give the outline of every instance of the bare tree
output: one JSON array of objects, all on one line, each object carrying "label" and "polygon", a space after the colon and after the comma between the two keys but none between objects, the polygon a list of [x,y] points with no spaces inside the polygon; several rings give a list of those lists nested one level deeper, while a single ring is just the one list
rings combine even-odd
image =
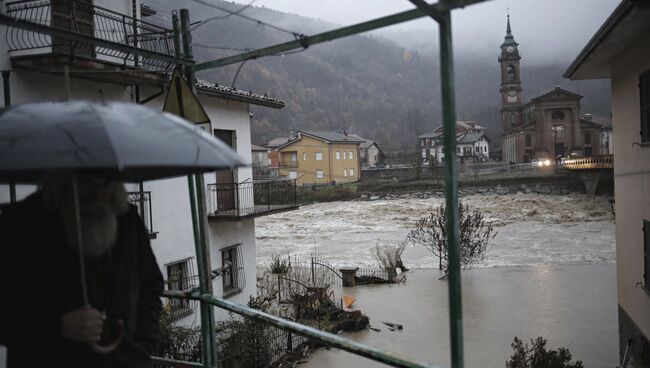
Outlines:
[{"label": "bare tree", "polygon": [[[460,237],[459,252],[461,264],[466,267],[484,259],[488,243],[496,234],[491,224],[485,222],[483,215],[480,211],[476,210],[471,211],[468,206],[461,203],[459,205],[459,229]],[[423,246],[438,258],[439,267],[446,274],[448,270],[447,220],[445,205],[437,208],[429,215],[418,220],[415,228],[408,235],[407,239],[414,244]]]}]

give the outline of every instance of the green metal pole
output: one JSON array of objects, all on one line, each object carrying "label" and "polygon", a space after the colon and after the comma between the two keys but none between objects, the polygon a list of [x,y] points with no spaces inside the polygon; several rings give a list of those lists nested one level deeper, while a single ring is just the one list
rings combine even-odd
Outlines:
[{"label": "green metal pole", "polygon": [[[192,207],[193,228],[195,239],[195,244],[199,277],[199,287],[201,295],[213,296],[210,250],[207,240],[208,238],[206,221],[207,221],[205,206],[204,185],[203,176],[200,174],[188,177]],[[216,358],[216,341],[214,321],[214,310],[212,306],[204,301],[200,301],[201,328],[202,338],[202,362],[204,367],[209,368],[216,367],[218,362]],[[192,59],[191,36],[189,24],[189,11],[181,8],[180,15],[180,35],[183,42],[184,58]],[[186,78],[195,94],[195,86],[192,67],[185,67]],[[178,17],[173,13],[173,21],[176,28],[174,34],[178,36]],[[175,39],[175,47],[179,40]]]},{"label": "green metal pole", "polygon": [[[3,83],[4,101],[4,106],[7,107],[11,106],[10,79],[10,70],[2,70]],[[9,183],[10,197],[10,203],[16,203],[16,186],[14,182]]]},{"label": "green metal pole", "polygon": [[456,152],[456,124],[453,58],[451,18],[450,11],[442,12],[439,21],[440,56],[443,121],[444,125],[443,132],[445,159],[444,165],[445,177],[448,259],[448,277],[450,330],[451,368],[460,368],[464,367],[463,354],[463,331],[459,248],[458,199],[458,175],[456,163],[457,157]]}]

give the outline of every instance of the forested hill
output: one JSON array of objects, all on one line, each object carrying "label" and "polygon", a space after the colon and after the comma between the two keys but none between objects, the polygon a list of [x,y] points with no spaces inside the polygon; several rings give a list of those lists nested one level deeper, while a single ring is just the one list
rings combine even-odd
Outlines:
[{"label": "forested hill", "polygon": [[[282,110],[254,107],[253,140],[258,143],[299,130],[346,130],[380,142],[386,151],[413,151],[417,136],[441,124],[439,73],[437,58],[430,54],[424,55],[415,50],[408,50],[393,42],[371,34],[351,37],[313,46],[302,52],[281,56],[272,56],[246,62],[242,67],[234,84],[238,88],[278,98],[287,104]],[[501,133],[499,110],[499,66],[496,60],[498,47],[502,40],[497,40],[492,55],[469,54],[460,49],[455,50],[457,115],[459,119],[474,119],[487,126],[493,142],[499,142]],[[234,54],[238,51],[205,48],[209,46],[236,48],[258,48],[292,40],[294,36],[233,16],[222,19],[216,19],[196,28],[193,33],[194,52],[196,60],[203,61]],[[559,84],[563,87],[584,95],[582,111],[597,115],[610,116],[610,96],[609,83],[604,81],[572,82],[560,77],[570,60],[560,60],[554,65],[527,65],[525,55],[522,61],[522,77],[525,100],[537,96]],[[308,35],[339,27],[322,21],[281,12],[262,7],[250,7],[242,13],[292,31]],[[231,87],[239,64],[199,73],[198,77]],[[183,6],[189,7],[192,21],[205,20],[223,13],[192,1],[184,1]],[[165,10],[179,6],[171,0],[157,0],[151,4]],[[210,0],[214,4],[234,10],[241,9],[241,4]],[[158,19],[169,17],[159,11]]]}]

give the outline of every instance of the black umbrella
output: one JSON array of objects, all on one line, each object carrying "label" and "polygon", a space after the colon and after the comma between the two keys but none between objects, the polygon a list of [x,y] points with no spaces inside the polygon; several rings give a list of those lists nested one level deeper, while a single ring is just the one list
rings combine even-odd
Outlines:
[{"label": "black umbrella", "polygon": [[19,105],[0,112],[0,182],[30,183],[35,182],[47,171],[58,169],[81,169],[102,171],[117,176],[116,179],[135,182],[209,171],[227,167],[244,166],[244,161],[229,146],[175,115],[158,112],[140,105],[124,103],[113,103],[99,104],[88,102],[74,101],[57,103],[51,102]]},{"label": "black umbrella", "polygon": [[[55,170],[80,170],[89,171],[123,181],[143,181],[205,172],[228,167],[244,166],[244,161],[227,145],[188,122],[171,114],[158,112],[137,104],[119,103],[98,104],[89,102],[74,101],[57,103],[51,102],[19,105],[0,111],[0,182],[27,183],[37,182],[47,172]],[[77,183],[75,178],[73,185],[82,285],[84,301],[88,305],[88,300],[85,276]],[[99,352],[107,352],[117,347],[124,331],[121,325],[112,341],[92,347]]]}]

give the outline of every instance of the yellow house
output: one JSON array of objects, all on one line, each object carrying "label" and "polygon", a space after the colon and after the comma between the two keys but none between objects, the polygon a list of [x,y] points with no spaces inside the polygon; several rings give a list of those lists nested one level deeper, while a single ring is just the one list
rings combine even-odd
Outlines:
[{"label": "yellow house", "polygon": [[280,176],[296,179],[297,184],[301,185],[310,184],[334,184],[359,181],[360,175],[359,145],[361,141],[357,138],[345,133],[309,131],[299,131],[296,137],[277,148],[279,159]]}]

